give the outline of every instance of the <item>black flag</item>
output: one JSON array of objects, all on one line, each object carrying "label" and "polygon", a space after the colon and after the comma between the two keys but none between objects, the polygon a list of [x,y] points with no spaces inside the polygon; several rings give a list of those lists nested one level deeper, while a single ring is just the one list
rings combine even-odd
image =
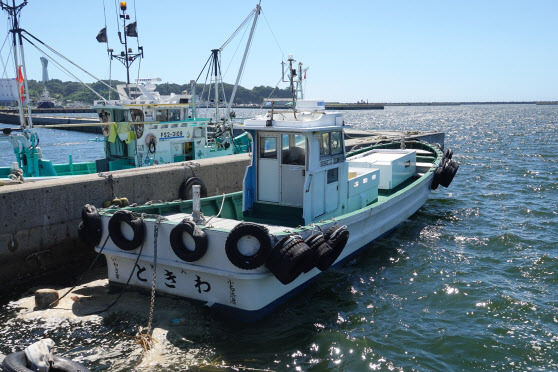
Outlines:
[{"label": "black flag", "polygon": [[129,37],[138,37],[137,30],[137,24],[138,23],[134,22],[126,26],[126,35]]},{"label": "black flag", "polygon": [[106,43],[108,42],[107,37],[107,28],[105,27],[102,29],[101,29],[96,37],[97,41],[100,43]]}]

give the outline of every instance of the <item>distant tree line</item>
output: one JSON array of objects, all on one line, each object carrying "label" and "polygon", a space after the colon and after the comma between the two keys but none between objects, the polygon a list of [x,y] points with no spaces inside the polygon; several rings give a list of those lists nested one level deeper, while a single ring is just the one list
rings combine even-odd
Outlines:
[{"label": "distant tree line", "polygon": [[[33,80],[28,81],[31,98],[37,102],[45,86],[47,87],[51,98],[55,98],[64,104],[70,102],[82,102],[86,104],[92,104],[94,100],[100,99],[97,95],[81,83],[70,81],[63,81],[56,79],[52,79],[44,83]],[[249,89],[239,86],[236,93],[235,104],[261,104],[265,98],[269,97],[274,88],[269,86],[259,86]],[[185,91],[191,92],[190,84],[161,83],[157,85],[157,91],[163,95],[168,95],[172,93],[179,94]],[[105,98],[109,99],[109,88],[100,82],[90,84],[86,84],[91,88]],[[273,98],[290,98],[292,94],[290,88],[284,89],[277,88],[273,93]],[[234,86],[231,84],[224,83],[225,94],[228,100],[230,98]],[[203,84],[196,84],[196,94],[202,94]],[[124,82],[112,80],[111,85],[113,88],[118,84],[124,84]],[[110,95],[110,99],[117,99],[117,95],[113,90]],[[205,89],[204,99],[207,99],[207,93],[208,85]],[[104,83],[109,84],[108,80]]]}]

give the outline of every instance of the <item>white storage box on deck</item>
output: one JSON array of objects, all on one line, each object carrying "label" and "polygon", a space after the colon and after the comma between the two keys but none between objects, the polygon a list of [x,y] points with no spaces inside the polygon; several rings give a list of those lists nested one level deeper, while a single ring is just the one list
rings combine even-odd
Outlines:
[{"label": "white storage box on deck", "polygon": [[386,190],[393,189],[411,177],[416,173],[416,152],[413,150],[372,150],[348,159],[349,164],[349,168],[371,168],[380,170],[380,179],[378,188]]}]

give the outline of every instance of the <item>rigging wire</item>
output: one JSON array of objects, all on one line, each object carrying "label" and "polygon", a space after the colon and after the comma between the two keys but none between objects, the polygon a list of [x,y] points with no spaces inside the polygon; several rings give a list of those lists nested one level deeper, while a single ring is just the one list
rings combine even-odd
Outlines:
[{"label": "rigging wire", "polygon": [[[136,0],[134,0],[134,16],[136,24],[136,33],[137,31],[137,15]],[[138,70],[136,84],[138,84],[139,76],[140,78],[141,62],[141,58],[139,58],[138,66]],[[138,36],[136,36],[137,45],[138,53],[139,51],[140,45],[139,40],[139,33],[137,33]],[[143,58],[143,54],[142,52],[142,56]]]},{"label": "rigging wire", "polygon": [[[109,87],[113,86],[112,85],[112,59],[109,55]],[[103,10],[105,26],[106,32],[108,36],[108,30],[106,12],[105,0],[103,0]],[[107,36],[107,55],[110,48],[109,43],[109,39]],[[109,89],[108,92],[108,99],[110,102],[111,96],[111,89]]]},{"label": "rigging wire", "polygon": [[[43,45],[51,51],[61,58],[65,60],[85,73],[91,77],[102,83],[104,85],[118,93],[115,89],[110,86],[103,81],[87,71],[54,49],[48,45],[43,42],[39,39],[25,30],[21,30],[24,32],[35,40]],[[31,42],[28,38],[22,35],[25,39],[37,48],[40,49],[32,43]]]},{"label": "rigging wire", "polygon": [[[223,80],[223,75],[221,71],[221,65],[220,61],[221,61],[219,58],[218,63],[218,76],[221,76],[220,82],[223,93],[223,102],[228,102],[226,96]],[[216,120],[218,119],[217,117]]]},{"label": "rigging wire", "polygon": [[4,67],[2,76],[6,78],[7,78],[6,70],[7,70],[9,63],[8,63],[12,54],[13,50],[13,47],[10,42],[10,48],[6,61],[6,65],[2,59],[3,68]]},{"label": "rigging wire", "polygon": [[225,42],[219,49],[222,50],[226,47],[239,31],[239,30],[243,28],[244,26],[251,18],[255,13],[257,8],[256,8],[252,10],[252,11],[241,24]]},{"label": "rigging wire", "polygon": [[116,18],[117,30],[120,30],[120,25],[118,9],[118,0],[115,0],[115,12]]},{"label": "rigging wire", "polygon": [[27,38],[26,36],[22,35],[23,39],[27,40],[26,41],[37,49],[46,57],[52,62],[56,65],[57,65],[64,70],[68,74],[80,82],[93,92],[93,93],[99,97],[104,101],[106,101],[107,100],[92,88],[64,67],[57,61]]},{"label": "rigging wire", "polygon": [[[2,76],[4,77],[6,72],[7,66],[4,62],[4,60],[1,53],[7,41],[10,34],[8,33],[0,49],[0,59],[2,63],[3,68],[3,72]],[[11,54],[12,49],[10,46],[10,48],[7,60],[8,61]]]},{"label": "rigging wire", "polygon": [[271,32],[276,43],[281,52],[281,53],[284,60],[284,53],[273,31],[262,9],[261,12],[261,13],[264,17],[265,22],[266,20],[266,24],[267,24],[270,31]]},{"label": "rigging wire", "polygon": [[[270,99],[273,94],[278,87],[281,82],[283,78],[284,77],[281,77],[275,86],[275,87],[267,98],[267,100]],[[261,110],[265,104],[266,102],[266,100],[264,100],[264,101],[260,107],[259,109]]]},{"label": "rigging wire", "polygon": [[241,45],[246,35],[247,30],[248,32],[248,27],[245,27],[245,28],[244,32],[239,42],[232,57],[231,57],[228,65],[223,76],[227,76],[226,75],[231,65],[233,60]]}]

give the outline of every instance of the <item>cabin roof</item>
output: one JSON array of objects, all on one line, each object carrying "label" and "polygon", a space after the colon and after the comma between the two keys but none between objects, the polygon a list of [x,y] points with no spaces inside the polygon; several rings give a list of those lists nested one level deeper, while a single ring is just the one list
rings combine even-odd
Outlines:
[{"label": "cabin roof", "polygon": [[292,111],[274,111],[272,115],[271,111],[264,115],[260,115],[252,119],[248,119],[244,121],[244,129],[249,130],[288,132],[309,132],[322,131],[341,130],[347,127],[344,123],[341,113],[337,112],[313,111],[296,112],[296,116]]}]

